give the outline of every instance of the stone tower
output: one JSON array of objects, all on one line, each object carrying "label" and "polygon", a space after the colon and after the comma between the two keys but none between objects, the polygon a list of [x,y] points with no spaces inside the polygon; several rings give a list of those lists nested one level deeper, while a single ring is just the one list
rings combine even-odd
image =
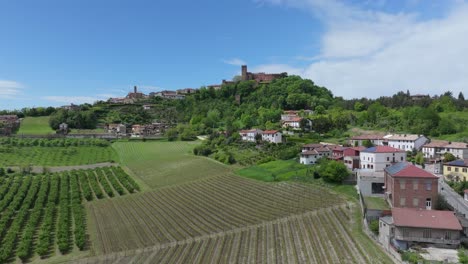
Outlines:
[{"label": "stone tower", "polygon": [[244,82],[245,81],[248,79],[247,72],[247,65],[242,65],[241,68],[241,78]]},{"label": "stone tower", "polygon": [[136,95],[137,91],[137,86],[134,86],[134,92]]}]

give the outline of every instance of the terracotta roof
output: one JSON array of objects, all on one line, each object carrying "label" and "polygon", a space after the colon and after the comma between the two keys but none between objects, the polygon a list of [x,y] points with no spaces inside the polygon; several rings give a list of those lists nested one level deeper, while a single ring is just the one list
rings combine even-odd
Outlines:
[{"label": "terracotta roof", "polygon": [[385,167],[385,171],[391,175],[393,177],[402,177],[421,178],[437,178],[435,175],[415,166],[410,163],[404,162],[400,162],[386,168]]},{"label": "terracotta roof", "polygon": [[388,140],[409,140],[414,141],[422,137],[423,137],[423,135],[411,134],[394,134],[396,135],[391,135],[384,137]]},{"label": "terracotta roof", "polygon": [[314,150],[307,151],[305,152],[301,152],[301,155],[315,155],[319,153],[314,149]]},{"label": "terracotta roof", "polygon": [[429,148],[433,147],[431,148],[438,147],[444,147],[449,144],[449,141],[441,140],[431,140],[431,142],[424,145],[422,146],[424,147]]},{"label": "terracotta roof", "polygon": [[468,143],[460,142],[451,142],[451,143],[446,145],[445,147],[448,148],[457,148],[461,149],[468,148]]},{"label": "terracotta roof", "polygon": [[307,144],[302,146],[304,149],[304,147],[309,148],[318,148],[323,147],[323,145],[318,143],[310,143],[312,144]]},{"label": "terracotta roof", "polygon": [[462,230],[460,223],[452,211],[426,210],[421,209],[399,208],[392,208],[392,214],[395,226],[402,227],[430,228],[435,229]]},{"label": "terracotta roof", "polygon": [[376,146],[374,147],[368,148],[364,150],[360,151],[362,152],[375,153],[391,153],[400,152],[404,152],[406,151],[396,148],[395,148],[388,146]]},{"label": "terracotta roof", "polygon": [[254,133],[258,131],[262,132],[260,131],[262,130],[255,129],[251,129],[249,130],[240,130],[239,133]]},{"label": "terracotta roof", "polygon": [[360,135],[352,137],[351,140],[368,140],[383,139],[384,134],[362,134],[364,135]]},{"label": "terracotta roof", "polygon": [[352,147],[351,149],[355,150],[360,152],[361,151],[365,150],[367,148],[363,146],[358,146],[360,147]]},{"label": "terracotta roof", "polygon": [[291,118],[287,120],[283,120],[284,123],[289,122],[299,122],[303,119],[300,117],[294,117],[292,118]]},{"label": "terracotta roof", "polygon": [[278,130],[265,130],[267,131],[263,131],[262,134],[275,134],[279,132]]},{"label": "terracotta roof", "polygon": [[332,150],[327,147],[323,147],[321,148],[316,148],[315,150],[318,152],[329,152]]},{"label": "terracotta roof", "polygon": [[457,160],[445,163],[445,165],[457,166],[462,167],[468,167],[468,159],[461,159]]},{"label": "terracotta roof", "polygon": [[468,193],[468,189],[467,189],[463,191],[465,192],[463,193]]}]

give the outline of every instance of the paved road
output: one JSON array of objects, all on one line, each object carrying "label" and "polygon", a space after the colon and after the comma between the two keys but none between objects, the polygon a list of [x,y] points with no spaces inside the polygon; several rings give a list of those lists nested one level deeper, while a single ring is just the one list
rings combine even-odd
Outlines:
[{"label": "paved road", "polygon": [[465,201],[462,196],[461,196],[457,193],[449,186],[444,182],[442,176],[439,181],[439,184],[441,187],[440,193],[445,197],[447,201],[454,209],[454,210],[463,215],[466,217],[468,216],[468,201]]}]

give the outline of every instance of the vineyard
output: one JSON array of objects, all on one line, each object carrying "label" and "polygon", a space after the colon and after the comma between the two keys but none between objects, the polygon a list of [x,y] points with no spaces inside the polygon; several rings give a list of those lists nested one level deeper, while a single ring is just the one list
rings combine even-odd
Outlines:
[{"label": "vineyard", "polygon": [[364,237],[355,236],[351,228],[354,224],[353,212],[357,209],[353,203],[347,203],[335,194],[323,189],[306,185],[289,183],[269,184],[250,180],[234,176],[222,176],[197,181],[175,187],[170,187],[117,200],[110,200],[89,204],[95,226],[93,244],[99,254],[105,254],[96,258],[83,260],[79,263],[285,263],[391,263],[375,245],[366,248],[360,240]]},{"label": "vineyard", "polygon": [[28,139],[6,138],[0,138],[0,166],[22,166],[26,165],[47,166],[65,166],[90,164],[113,161],[117,159],[116,154],[114,150],[107,141],[94,139],[56,139],[52,140],[48,139]]},{"label": "vineyard", "polygon": [[206,158],[193,155],[192,150],[199,143],[189,142],[182,142],[117,142],[112,145],[117,152],[120,158],[120,162],[131,170],[135,176],[142,180],[147,185],[151,188],[157,188],[171,185],[175,185],[203,178],[224,175],[230,172],[230,168],[227,166]]},{"label": "vineyard", "polygon": [[54,254],[56,245],[61,254],[66,254],[73,250],[75,246],[80,250],[84,250],[88,244],[86,220],[86,213],[83,202],[87,200],[100,199],[133,193],[138,191],[139,187],[132,178],[119,167],[107,167],[94,170],[80,170],[47,175],[31,175],[25,176],[17,175],[0,178],[0,263],[14,261],[16,256],[24,261],[38,255],[42,258],[46,258]]}]

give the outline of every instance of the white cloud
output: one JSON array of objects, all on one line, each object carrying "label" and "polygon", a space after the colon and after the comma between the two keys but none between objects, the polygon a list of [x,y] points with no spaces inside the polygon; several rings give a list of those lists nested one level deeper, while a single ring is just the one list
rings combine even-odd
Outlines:
[{"label": "white cloud", "polygon": [[224,63],[231,65],[237,66],[246,65],[247,63],[245,61],[238,58],[234,58],[227,60],[223,60]]},{"label": "white cloud", "polygon": [[18,82],[6,80],[0,80],[0,98],[11,99],[20,94],[22,89],[24,88],[24,86]]},{"label": "white cloud", "polygon": [[[266,2],[300,8],[306,8],[323,21],[326,31],[321,40],[321,49],[318,54],[297,56],[300,58],[310,58],[312,64],[302,67],[296,67],[288,65],[276,66],[278,71],[290,70],[296,75],[298,71],[301,76],[311,79],[319,85],[323,85],[332,90],[334,94],[348,98],[365,96],[376,97],[383,95],[390,95],[400,90],[409,90],[414,93],[424,93],[439,94],[449,89],[456,93],[468,87],[468,55],[468,5],[464,3],[451,2],[452,10],[440,18],[421,20],[418,14],[412,13],[391,14],[372,10],[364,10],[354,6],[347,6],[341,2],[329,0],[266,0]],[[261,67],[268,68],[267,64]]]}]

